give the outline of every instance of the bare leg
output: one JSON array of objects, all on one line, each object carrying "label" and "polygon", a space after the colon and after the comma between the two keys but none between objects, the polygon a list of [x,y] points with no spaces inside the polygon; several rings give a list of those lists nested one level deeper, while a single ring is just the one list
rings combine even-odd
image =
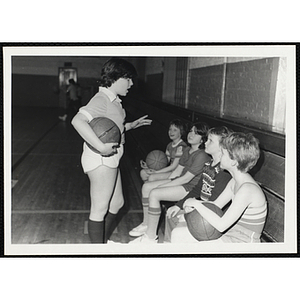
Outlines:
[{"label": "bare leg", "polygon": [[91,201],[90,220],[97,221],[103,221],[108,209],[110,200],[111,200],[116,183],[117,173],[118,169],[115,169],[104,166],[101,166],[87,173],[90,180],[90,191]]},{"label": "bare leg", "polygon": [[158,173],[152,174],[148,177],[148,181],[152,182],[153,181],[168,179],[170,175],[173,172],[166,172],[162,173]]},{"label": "bare leg", "polygon": [[146,233],[149,238],[154,239],[156,236],[157,228],[159,220],[160,214],[160,202],[161,200],[168,201],[177,201],[185,197],[188,193],[182,186],[175,186],[173,187],[165,187],[153,189],[150,193],[149,198],[149,205],[148,222],[148,226],[147,231]]}]

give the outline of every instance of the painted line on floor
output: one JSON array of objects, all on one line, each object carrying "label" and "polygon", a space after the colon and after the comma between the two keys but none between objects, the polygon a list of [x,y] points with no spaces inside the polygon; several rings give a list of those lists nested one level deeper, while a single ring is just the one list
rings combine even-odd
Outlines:
[{"label": "painted line on floor", "polygon": [[61,122],[59,121],[55,121],[57,122],[53,125],[39,138],[38,139],[22,156],[14,163],[12,167],[12,171],[14,171],[20,164],[31,152],[50,132]]}]

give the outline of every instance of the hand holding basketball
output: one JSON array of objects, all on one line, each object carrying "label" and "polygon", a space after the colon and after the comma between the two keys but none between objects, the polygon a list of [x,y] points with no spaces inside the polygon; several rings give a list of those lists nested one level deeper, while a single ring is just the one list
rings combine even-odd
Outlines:
[{"label": "hand holding basketball", "polygon": [[140,161],[140,165],[142,169],[144,169],[148,168],[148,167],[145,161],[141,160]]},{"label": "hand holding basketball", "polygon": [[166,167],[168,163],[168,160],[166,155],[163,151],[159,150],[154,150],[149,153],[148,154],[146,158],[146,163],[148,168],[156,171],[160,170]]},{"label": "hand holding basketball", "polygon": [[[223,211],[216,205],[215,205],[213,201],[199,201],[195,199],[188,199],[184,205],[185,209],[193,209],[189,212],[186,212],[184,215],[187,225],[189,231],[196,240],[200,241],[204,241],[217,239],[221,237],[222,233],[217,230],[212,224],[207,221],[198,210],[203,206],[210,210],[212,213],[219,217],[223,217]],[[198,201],[198,205],[194,202]]]},{"label": "hand holding basketball", "polygon": [[118,147],[121,139],[121,135],[120,131],[118,127],[112,120],[105,117],[97,117],[99,118],[94,118],[89,124],[91,128],[102,143],[102,145],[97,147],[98,149],[95,148],[87,142],[86,142],[88,147],[95,152],[107,157],[116,154],[117,152],[116,148]]},{"label": "hand holding basketball", "polygon": [[147,168],[146,170],[145,170],[148,175],[150,175],[156,173],[156,171],[152,169]]},{"label": "hand holding basketball", "polygon": [[187,213],[195,209],[196,209],[197,206],[201,204],[201,201],[197,200],[194,198],[190,198],[188,199],[184,202],[183,206],[185,213]]},{"label": "hand holding basketball", "polygon": [[153,120],[147,119],[145,119],[149,116],[147,115],[144,116],[136,120],[131,123],[130,124],[130,129],[135,129],[141,126],[147,125],[151,125],[152,121]]},{"label": "hand holding basketball", "polygon": [[117,153],[117,149],[119,146],[119,144],[117,143],[107,143],[103,144],[103,147],[100,152],[103,157],[107,157],[112,156]]}]

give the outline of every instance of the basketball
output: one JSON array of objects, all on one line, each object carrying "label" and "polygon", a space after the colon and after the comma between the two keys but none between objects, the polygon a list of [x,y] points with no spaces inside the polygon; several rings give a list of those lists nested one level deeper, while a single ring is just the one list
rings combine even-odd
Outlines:
[{"label": "basketball", "polygon": [[156,171],[161,169],[167,166],[168,164],[168,160],[166,155],[163,151],[159,150],[153,150],[147,155],[146,160],[147,167],[150,169],[156,170]]},{"label": "basketball", "polygon": [[[195,208],[194,210],[188,213],[184,214],[185,219],[187,223],[187,226],[189,230],[193,237],[199,241],[205,241],[218,239],[222,234],[201,216],[201,215]],[[203,206],[204,205],[211,210],[217,214],[221,217],[223,215],[223,211],[217,206],[212,202],[203,202]]]},{"label": "basketball", "polygon": [[[120,143],[121,135],[120,131],[117,125],[111,120],[107,118],[103,117],[97,117],[99,118],[94,118],[89,124],[100,140],[104,143]],[[89,144],[87,143],[88,147],[92,150],[97,153],[101,153]]]}]

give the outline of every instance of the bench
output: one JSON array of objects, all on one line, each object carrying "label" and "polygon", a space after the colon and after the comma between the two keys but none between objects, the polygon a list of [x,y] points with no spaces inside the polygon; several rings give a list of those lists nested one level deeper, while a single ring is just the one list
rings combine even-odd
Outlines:
[{"label": "bench", "polygon": [[260,140],[261,156],[256,166],[251,170],[251,174],[260,185],[266,196],[268,203],[268,214],[264,230],[261,238],[262,242],[284,242],[284,205],[285,201],[284,197],[285,179],[285,136],[278,134],[248,126],[239,124],[232,121],[201,114],[185,109],[164,103],[160,102],[145,102],[128,98],[123,103],[130,121],[147,114],[153,121],[151,126],[143,127],[138,130],[129,131],[127,136],[135,146],[135,167],[138,172],[140,171],[139,164],[139,159],[145,159],[146,155],[151,151],[157,149],[165,151],[167,143],[169,142],[168,129],[170,121],[174,119],[180,119],[188,123],[201,121],[205,122],[210,126],[226,126],[234,131],[247,132],[251,132]]}]

